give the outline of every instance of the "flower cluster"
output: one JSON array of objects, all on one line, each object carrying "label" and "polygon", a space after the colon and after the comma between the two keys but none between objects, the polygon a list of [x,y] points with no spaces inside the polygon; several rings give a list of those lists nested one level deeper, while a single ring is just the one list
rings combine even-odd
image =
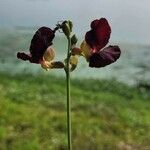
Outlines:
[{"label": "flower cluster", "polygon": [[[72,71],[76,68],[78,61],[78,57],[81,56],[85,57],[86,61],[89,63],[89,67],[93,67],[97,68],[104,67],[116,61],[120,56],[121,52],[119,47],[115,45],[116,46],[112,46],[104,47],[108,44],[111,32],[111,28],[108,22],[105,18],[102,18],[98,20],[98,19],[91,22],[91,30],[89,31],[85,34],[85,38],[82,43],[81,42],[80,48],[76,47],[77,39],[75,35],[75,34],[70,38],[70,42],[71,46],[69,57],[70,61],[70,71]],[[55,55],[55,51],[52,47],[52,42],[55,36],[55,32],[61,29],[68,39],[69,38],[71,34],[73,25],[71,21],[65,21],[60,24],[57,24],[54,30],[51,29],[47,27],[42,27],[37,30],[33,37],[31,41],[30,50],[29,48],[30,52],[31,53],[27,54],[23,52],[18,52],[17,55],[18,58],[32,63],[41,64],[41,67],[47,70],[49,69],[56,68],[64,68],[65,70],[66,63],[64,59],[64,62],[58,61],[54,61]]]},{"label": "flower cluster", "polygon": [[[30,52],[31,53],[27,54],[23,52],[18,52],[17,55],[18,58],[23,60],[32,63],[40,64],[42,68],[47,69],[45,70],[56,68],[63,68],[65,71],[66,75],[67,107],[67,122],[68,150],[72,150],[71,137],[71,117],[70,112],[71,114],[70,92],[70,71],[71,71],[75,70],[78,63],[78,58],[79,56],[83,56],[89,64],[89,67],[93,67],[98,68],[106,66],[114,62],[120,57],[120,52],[121,54],[120,48],[117,46],[112,46],[104,47],[108,44],[111,32],[111,30],[110,26],[108,22],[105,18],[100,18],[102,19],[92,21],[91,26],[91,30],[89,31],[85,34],[85,38],[81,44],[80,47],[76,47],[77,41],[76,34],[72,35],[72,31],[73,25],[71,21],[65,21],[61,23],[58,23],[54,29],[53,30],[47,27],[42,27],[37,30],[32,39],[31,42],[29,50]],[[56,31],[60,31],[61,30],[63,32],[66,37],[68,41],[68,47],[66,60],[65,58],[63,62],[61,61],[55,61],[55,51],[52,46]]]}]

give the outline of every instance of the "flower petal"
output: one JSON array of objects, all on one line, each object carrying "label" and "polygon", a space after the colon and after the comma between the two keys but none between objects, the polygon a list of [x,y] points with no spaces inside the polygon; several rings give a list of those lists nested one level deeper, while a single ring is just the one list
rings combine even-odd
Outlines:
[{"label": "flower petal", "polygon": [[17,58],[20,59],[25,60],[23,61],[29,60],[29,62],[31,58],[30,54],[27,54],[23,52],[22,53],[20,52],[17,53]]},{"label": "flower petal", "polygon": [[90,45],[92,49],[96,49],[98,51],[102,49],[107,44],[109,40],[111,31],[111,26],[110,28],[108,21],[104,18],[102,18],[98,20],[94,20],[91,24],[91,30],[86,33],[85,38],[86,42]]},{"label": "flower petal", "polygon": [[57,61],[49,62],[44,60],[40,62],[42,68],[46,70],[53,69],[60,69],[64,68],[64,63],[60,62],[62,61]]},{"label": "flower petal", "polygon": [[73,54],[70,58],[70,70],[71,72],[75,70],[77,66],[78,62],[78,57],[74,55],[73,57]]},{"label": "flower petal", "polygon": [[99,20],[97,19],[91,22],[91,29],[92,29],[96,28],[99,24]]},{"label": "flower petal", "polygon": [[35,63],[39,63],[39,60],[42,59],[42,58],[44,54],[44,53],[49,46],[52,45],[52,41],[55,36],[54,31],[47,27],[42,27],[38,29],[33,37],[31,41],[30,50],[31,56],[32,58],[31,62]]},{"label": "flower petal", "polygon": [[104,67],[116,61],[120,56],[121,52],[119,47],[117,46],[109,46],[103,49],[103,50],[98,53],[93,53],[91,57],[90,56],[89,65],[90,67],[101,68],[99,67]]},{"label": "flower petal", "polygon": [[88,62],[89,60],[90,55],[91,57],[91,50],[90,46],[85,42],[87,41],[83,41],[80,46],[80,48],[82,52],[81,54],[85,57]]},{"label": "flower petal", "polygon": [[78,61],[78,57],[76,56],[71,56],[70,59],[70,64],[73,65],[77,65]]},{"label": "flower petal", "polygon": [[43,56],[45,61],[49,61],[49,62],[53,60],[55,56],[55,50],[51,47],[49,46],[46,50]]},{"label": "flower petal", "polygon": [[51,62],[50,62],[43,60],[41,62],[40,60],[41,67],[46,70],[50,70],[48,69],[53,67],[52,66]]}]

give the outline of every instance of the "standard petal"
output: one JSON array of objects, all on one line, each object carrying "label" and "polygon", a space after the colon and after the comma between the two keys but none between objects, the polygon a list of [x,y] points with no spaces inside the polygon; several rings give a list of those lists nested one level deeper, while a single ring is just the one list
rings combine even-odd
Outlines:
[{"label": "standard petal", "polygon": [[109,46],[103,49],[103,50],[98,53],[93,53],[91,57],[90,56],[89,65],[90,67],[101,68],[99,67],[104,67],[116,61],[120,56],[121,52],[119,47],[117,46]]},{"label": "standard petal", "polygon": [[91,29],[92,29],[96,28],[99,23],[99,19],[97,19],[91,22]]},{"label": "standard petal", "polygon": [[101,18],[99,21],[99,25],[98,23],[95,33],[96,39],[98,44],[97,48],[100,49],[104,47],[108,42],[110,38],[111,30],[110,26],[108,22],[105,18]]},{"label": "standard petal", "polygon": [[30,50],[30,54],[31,52],[32,60],[30,60],[34,63],[39,63],[39,60],[42,59],[42,58],[44,54],[44,53],[49,46],[52,45],[52,41],[55,36],[54,31],[47,27],[42,27],[38,29],[33,37],[31,41]]},{"label": "standard petal", "polygon": [[90,45],[92,49],[95,49],[96,47],[97,51],[103,48],[108,43],[110,36],[111,32],[111,28],[108,22],[105,18],[102,18],[98,20],[94,20],[91,24],[91,27],[92,29],[86,33],[85,38],[86,42]]}]

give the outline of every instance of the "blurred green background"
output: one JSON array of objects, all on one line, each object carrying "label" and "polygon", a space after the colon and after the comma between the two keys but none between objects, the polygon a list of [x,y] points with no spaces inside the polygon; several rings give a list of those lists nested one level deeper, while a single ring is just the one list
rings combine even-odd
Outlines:
[{"label": "blurred green background", "polygon": [[[45,71],[38,65],[20,61],[16,57],[16,52],[21,51],[28,52],[29,46],[33,35],[39,26],[47,26],[54,27],[58,20],[69,19],[74,22],[74,31],[79,38],[79,46],[85,34],[90,28],[90,21],[96,18],[106,17],[110,23],[112,28],[112,33],[110,43],[119,45],[122,51],[121,58],[115,63],[104,68],[98,69],[89,68],[83,57],[79,58],[79,63],[77,69],[71,73],[71,92],[72,114],[72,141],[74,150],[150,150],[150,59],[150,45],[149,41],[150,37],[148,32],[150,21],[146,18],[150,17],[149,2],[145,0],[141,2],[136,0],[123,2],[118,0],[105,0],[100,1],[96,0],[91,1],[87,0],[80,1],[66,0],[59,1],[43,0],[8,0],[4,1],[0,1],[0,93],[0,150],[67,150],[66,123],[66,104],[65,73],[61,70],[55,70]],[[59,32],[55,38],[53,47],[56,49],[56,60],[64,60],[66,56],[66,40]]]}]

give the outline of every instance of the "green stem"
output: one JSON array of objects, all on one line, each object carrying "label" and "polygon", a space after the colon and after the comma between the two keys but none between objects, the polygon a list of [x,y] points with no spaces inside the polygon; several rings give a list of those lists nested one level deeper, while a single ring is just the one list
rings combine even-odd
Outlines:
[{"label": "green stem", "polygon": [[68,39],[68,48],[67,57],[66,70],[65,68],[66,74],[66,78],[67,90],[66,88],[67,92],[67,129],[68,143],[68,150],[72,150],[71,135],[71,111],[70,96],[70,71],[69,67],[70,63],[69,60],[70,62],[70,56],[71,42],[70,37],[66,38]]}]

